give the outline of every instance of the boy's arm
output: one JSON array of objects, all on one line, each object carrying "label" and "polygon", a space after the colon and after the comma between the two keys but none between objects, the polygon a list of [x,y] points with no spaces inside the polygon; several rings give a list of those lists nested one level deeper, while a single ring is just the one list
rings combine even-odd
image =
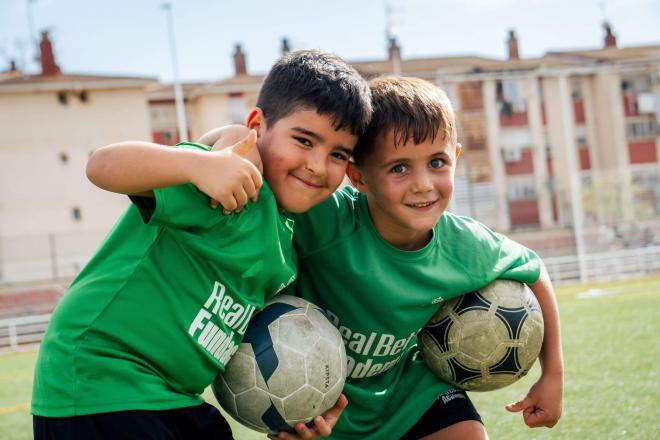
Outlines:
[{"label": "boy's arm", "polygon": [[87,177],[96,185],[109,191],[132,195],[153,196],[152,189],[191,183],[214,200],[220,201],[226,212],[241,209],[250,198],[255,200],[262,183],[261,175],[258,168],[246,158],[254,148],[256,141],[256,133],[252,131],[243,140],[223,150],[207,152],[183,148],[173,148],[146,142],[123,142],[109,145],[96,150],[89,160],[87,167]]},{"label": "boy's arm", "polygon": [[562,412],[563,389],[564,383],[564,371],[559,320],[559,312],[554,292],[549,275],[543,264],[541,262],[541,272],[537,281],[530,286],[540,304],[544,321],[544,338],[540,358],[542,373],[540,378],[530,389],[526,397],[517,402],[507,405],[506,409],[512,412],[522,411],[525,423],[530,427],[553,427],[558,421]]}]

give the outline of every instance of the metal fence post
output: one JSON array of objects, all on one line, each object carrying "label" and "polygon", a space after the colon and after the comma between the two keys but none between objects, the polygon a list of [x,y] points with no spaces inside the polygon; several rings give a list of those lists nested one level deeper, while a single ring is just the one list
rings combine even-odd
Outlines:
[{"label": "metal fence post", "polygon": [[55,235],[52,233],[48,235],[49,241],[49,247],[51,263],[51,271],[53,280],[58,280],[58,268],[57,257],[56,244]]},{"label": "metal fence post", "polygon": [[12,351],[18,351],[18,342],[16,324],[14,321],[9,321],[8,326],[9,334],[10,346]]}]

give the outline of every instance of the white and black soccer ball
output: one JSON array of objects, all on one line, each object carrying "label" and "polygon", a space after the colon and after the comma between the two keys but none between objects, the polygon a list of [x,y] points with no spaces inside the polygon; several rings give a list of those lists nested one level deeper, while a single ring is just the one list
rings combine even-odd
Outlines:
[{"label": "white and black soccer ball", "polygon": [[419,346],[426,364],[439,378],[461,389],[471,391],[488,391],[501,388],[516,381],[527,373],[540,353],[543,337],[543,320],[540,307],[533,293],[525,284],[514,281],[498,279],[479,290],[448,301],[432,318],[419,334]]},{"label": "white and black soccer ball", "polygon": [[274,433],[292,430],[294,425],[300,422],[306,423],[334,406],[343,388],[347,371],[347,359],[342,337],[336,328],[316,305],[300,298],[284,295],[278,295],[270,301],[252,319],[238,350],[228,364],[223,374],[218,375],[212,387],[217,400],[225,411],[242,424],[257,431]]}]

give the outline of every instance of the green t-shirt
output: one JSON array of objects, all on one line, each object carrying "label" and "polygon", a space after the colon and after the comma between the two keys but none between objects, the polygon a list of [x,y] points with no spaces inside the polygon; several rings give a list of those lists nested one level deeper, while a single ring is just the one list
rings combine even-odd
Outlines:
[{"label": "green t-shirt", "polygon": [[350,402],[333,431],[333,439],[391,439],[400,437],[413,426],[441,393],[451,387],[436,378],[424,364],[417,350],[416,335],[444,301],[479,288],[498,278],[513,279],[530,284],[538,279],[540,268],[539,260],[532,251],[469,218],[444,213],[434,228],[432,240],[423,248],[416,251],[402,251],[385,242],[375,229],[369,214],[366,197],[348,186],[337,192],[328,200],[304,214],[295,216],[295,244],[298,254],[299,276],[296,288],[298,294],[323,308],[334,321],[344,339],[349,361],[347,382],[344,391]]},{"label": "green t-shirt", "polygon": [[[135,409],[158,410],[198,405],[202,402],[200,395],[235,352],[253,312],[296,278],[296,261],[292,245],[293,221],[280,214],[271,189],[264,183],[257,202],[248,204],[239,214],[222,215],[222,209],[210,210],[207,197],[191,184],[154,190],[155,198],[132,198],[133,203],[115,226],[98,251],[75,280],[56,308],[43,340],[36,367],[31,411],[39,416],[61,417]],[[196,144],[179,144],[180,148],[209,149]]]}]

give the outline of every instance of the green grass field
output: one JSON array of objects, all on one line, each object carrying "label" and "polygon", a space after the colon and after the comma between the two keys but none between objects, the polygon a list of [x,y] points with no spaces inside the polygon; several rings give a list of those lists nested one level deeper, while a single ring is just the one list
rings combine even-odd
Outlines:
[{"label": "green grass field", "polygon": [[[509,414],[504,408],[505,404],[522,396],[540,373],[535,369],[519,382],[502,390],[486,393],[473,393],[471,396],[483,417],[491,439],[495,440],[536,439],[660,439],[660,345],[657,338],[660,333],[660,276],[633,281],[564,288],[557,291],[561,313],[566,373],[564,412],[560,423],[553,429],[527,429],[519,414]],[[0,356],[0,439],[32,439],[29,407],[35,351]],[[264,439],[264,435],[248,430],[237,424],[233,424],[236,439]]]}]

